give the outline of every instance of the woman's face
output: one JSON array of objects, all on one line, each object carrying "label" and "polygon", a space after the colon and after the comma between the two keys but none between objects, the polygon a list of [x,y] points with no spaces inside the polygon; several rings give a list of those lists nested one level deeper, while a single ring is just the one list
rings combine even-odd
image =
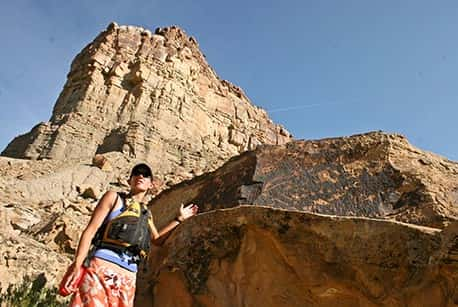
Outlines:
[{"label": "woman's face", "polygon": [[132,193],[145,192],[149,189],[152,188],[152,184],[151,177],[145,177],[141,174],[137,175],[133,175],[129,180],[129,182],[131,189]]}]

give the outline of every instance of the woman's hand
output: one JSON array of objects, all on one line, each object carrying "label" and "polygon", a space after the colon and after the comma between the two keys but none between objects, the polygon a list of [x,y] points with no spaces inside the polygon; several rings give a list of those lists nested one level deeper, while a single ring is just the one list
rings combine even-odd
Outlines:
[{"label": "woman's hand", "polygon": [[180,213],[178,217],[179,221],[183,221],[197,214],[198,210],[198,206],[192,203],[185,207],[184,208],[184,204],[181,204],[180,209]]},{"label": "woman's hand", "polygon": [[172,230],[176,228],[180,223],[189,218],[197,214],[198,210],[198,206],[194,204],[190,204],[185,207],[182,203],[179,210],[179,215],[172,221],[166,226],[158,232],[155,227],[153,222],[152,228],[153,230],[153,244],[157,245],[161,245],[167,238],[170,234]]},{"label": "woman's hand", "polygon": [[74,292],[78,289],[75,288],[76,282],[75,282],[78,277],[79,277],[81,268],[81,265],[77,265],[74,261],[70,266],[67,271],[67,279],[65,283],[64,287],[69,293]]}]

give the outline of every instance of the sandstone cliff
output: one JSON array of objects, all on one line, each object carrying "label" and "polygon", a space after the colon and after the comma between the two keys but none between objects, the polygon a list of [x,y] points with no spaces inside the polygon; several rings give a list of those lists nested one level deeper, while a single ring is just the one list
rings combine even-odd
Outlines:
[{"label": "sandstone cliff", "polygon": [[241,89],[218,77],[208,64],[195,39],[186,35],[181,29],[174,27],[158,29],[153,33],[141,28],[112,24],[103,32],[76,57],[71,66],[67,82],[55,105],[50,121],[36,126],[28,133],[14,139],[3,152],[4,156],[19,158],[42,159],[78,159],[91,157],[95,154],[116,151],[150,162],[161,173],[172,173],[190,177],[214,169],[230,157],[260,144],[282,144],[290,140],[291,136],[285,129],[270,120],[265,111],[253,105]]}]

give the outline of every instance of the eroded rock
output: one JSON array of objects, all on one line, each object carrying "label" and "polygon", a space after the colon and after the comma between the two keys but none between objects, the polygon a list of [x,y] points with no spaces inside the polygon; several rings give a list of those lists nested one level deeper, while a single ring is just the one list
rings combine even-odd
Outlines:
[{"label": "eroded rock", "polygon": [[[414,224],[442,228],[458,218],[458,203],[455,194],[458,189],[458,164],[433,154],[421,151],[412,147],[403,136],[375,132],[356,136],[310,141],[295,141],[279,146],[264,146],[236,157],[214,172],[186,181],[163,193],[151,203],[152,210],[159,221],[165,223],[172,218],[181,202],[197,204],[202,212],[245,204],[291,210],[343,216],[361,216],[396,220]],[[429,164],[420,162],[427,160]]]},{"label": "eroded rock", "polygon": [[220,79],[206,61],[195,40],[176,27],[157,29],[153,36],[142,28],[111,25],[103,32],[74,59],[64,88],[57,101],[49,122],[39,124],[28,133],[14,139],[1,155],[18,158],[63,160],[99,157],[93,164],[99,167],[104,163],[101,154],[117,151],[132,158],[148,161],[160,175],[188,172],[201,173],[213,170],[231,157],[260,144],[282,144],[291,140],[291,135],[282,127],[272,122],[265,111],[253,105],[241,89],[224,80]]},{"label": "eroded rock", "polygon": [[233,208],[210,211],[183,223],[151,261],[150,283],[153,287],[148,288],[143,284],[137,299],[137,306],[143,306],[154,302],[152,306],[334,306],[423,306],[441,305],[450,306],[457,303],[457,261],[444,256],[457,251],[456,246],[451,248],[448,235],[444,235],[440,229],[418,226],[383,220],[319,215],[302,212],[253,206],[239,206]]}]

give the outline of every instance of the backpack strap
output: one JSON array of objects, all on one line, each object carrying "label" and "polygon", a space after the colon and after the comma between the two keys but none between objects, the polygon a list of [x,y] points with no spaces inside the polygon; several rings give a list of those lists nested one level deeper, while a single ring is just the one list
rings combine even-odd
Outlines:
[{"label": "backpack strap", "polygon": [[96,247],[99,247],[103,236],[103,232],[105,231],[105,227],[107,223],[107,218],[113,211],[116,205],[119,198],[122,197],[121,194],[122,193],[116,192],[116,197],[114,203],[113,203],[111,208],[107,214],[104,221],[103,222],[99,227],[96,232],[93,238],[91,243]]}]

